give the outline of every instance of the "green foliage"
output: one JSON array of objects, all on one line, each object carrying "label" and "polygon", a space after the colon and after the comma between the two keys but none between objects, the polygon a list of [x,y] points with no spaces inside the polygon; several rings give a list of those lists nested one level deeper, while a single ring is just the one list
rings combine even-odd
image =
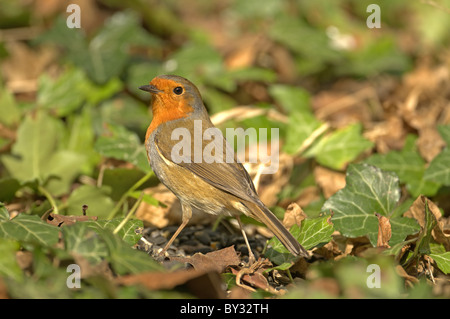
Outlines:
[{"label": "green foliage", "polygon": [[422,194],[429,196],[435,195],[438,190],[440,185],[424,178],[424,174],[426,169],[425,162],[416,149],[415,144],[415,136],[410,135],[407,140],[404,147],[401,151],[391,151],[386,154],[375,154],[365,160],[366,163],[374,165],[384,170],[395,172],[398,176],[401,182],[405,184],[411,194],[416,197]]},{"label": "green foliage", "polygon": [[[445,274],[450,274],[449,247],[435,240],[432,233],[436,224],[426,204],[424,226],[402,215],[419,195],[423,195],[442,203],[448,196],[450,181],[450,124],[436,127],[447,145],[428,164],[417,148],[418,127],[408,127],[409,134],[402,149],[378,153],[364,131],[368,126],[346,119],[333,128],[329,118],[317,118],[315,94],[335,83],[376,80],[379,75],[405,75],[419,56],[431,56],[430,60],[438,60],[441,48],[448,46],[449,15],[434,4],[401,0],[382,3],[382,29],[369,29],[366,24],[368,0],[315,1],[232,1],[227,4],[194,1],[190,12],[171,1],[148,5],[142,1],[123,2],[114,0],[101,0],[98,9],[106,19],[94,28],[67,29],[64,13],[41,17],[33,7],[12,1],[5,2],[0,13],[0,27],[43,30],[36,39],[19,39],[34,53],[47,48],[57,57],[43,66],[39,59],[10,49],[10,41],[0,42],[0,57],[3,72],[0,90],[0,286],[7,286],[9,295],[16,298],[66,298],[147,297],[149,293],[136,287],[118,288],[101,275],[83,279],[83,290],[67,290],[65,264],[86,262],[89,269],[108,264],[114,276],[163,271],[161,266],[146,254],[132,248],[141,237],[134,231],[143,225],[141,221],[123,218],[139,200],[155,206],[162,205],[150,194],[142,195],[142,189],[158,183],[149,166],[143,139],[151,117],[148,111],[149,95],[137,89],[159,74],[170,73],[187,77],[199,87],[209,112],[213,114],[250,104],[268,112],[256,117],[228,121],[231,125],[260,128],[275,127],[280,129],[281,150],[291,156],[293,169],[278,194],[278,206],[296,200],[316,184],[314,167],[321,166],[346,175],[346,186],[327,199],[322,192],[304,209],[308,216],[299,226],[293,226],[291,232],[306,249],[317,251],[336,239],[336,231],[343,238],[368,237],[371,245],[376,247],[379,223],[374,213],[387,217],[392,228],[391,247],[375,258],[348,256],[336,262],[332,260],[313,262],[306,280],[291,290],[287,297],[298,298],[315,296],[313,279],[332,279],[338,281],[342,297],[430,297],[432,289],[421,283],[407,291],[395,270],[396,265],[416,265],[427,255],[434,260],[435,268]],[[280,272],[295,271],[297,261],[277,239],[272,238],[265,254]],[[88,215],[99,217],[96,221],[84,221],[60,228],[48,224],[39,218],[47,210],[66,215],[80,215],[84,204],[88,206]],[[365,283],[367,266],[372,263],[380,264],[383,274],[381,290],[368,289]],[[241,36],[259,38],[251,45],[237,41]],[[14,84],[26,79],[25,91],[14,91]],[[33,260],[27,269],[19,262],[24,254]],[[231,56],[243,61],[238,67],[229,67]],[[404,247],[410,247],[409,252],[399,258]],[[2,201],[13,208],[9,213]],[[278,111],[278,116],[270,117],[271,111]],[[208,18],[198,24],[192,22],[203,18]],[[200,29],[204,25],[211,26],[211,30]]]},{"label": "green foliage", "polygon": [[305,157],[315,157],[318,163],[323,164],[321,165],[335,169],[342,169],[350,162],[354,160],[363,152],[373,146],[373,143],[364,138],[361,134],[361,124],[357,123],[335,131],[327,135],[322,138],[308,150],[304,154]]},{"label": "green foliage", "polygon": [[[291,227],[290,231],[294,236],[302,245],[305,249],[310,250],[316,247],[319,247],[324,244],[329,242],[334,229],[333,225],[328,220],[329,216],[325,216],[312,219],[305,219],[302,223],[300,228],[297,224]],[[278,265],[277,269],[286,269],[290,267],[296,258],[291,254],[287,250],[275,236],[269,242],[270,247],[265,255],[268,258],[275,264]]]},{"label": "green foliage", "polygon": [[376,247],[378,230],[378,221],[375,215],[377,213],[389,218],[391,223],[393,235],[390,242],[392,244],[403,241],[407,235],[415,233],[420,229],[415,220],[403,217],[396,214],[395,208],[400,198],[400,191],[398,178],[395,174],[383,171],[376,167],[365,164],[352,164],[347,168],[346,187],[333,195],[326,201],[321,210],[325,212],[333,212],[333,216],[332,221],[336,229],[340,231],[343,235],[349,237],[368,236],[372,244]]},{"label": "green foliage", "polygon": [[126,161],[131,163],[145,172],[147,172],[151,169],[149,165],[144,145],[136,134],[127,130],[122,126],[117,126],[109,125],[106,133],[98,138],[94,146],[97,151],[104,156]]}]

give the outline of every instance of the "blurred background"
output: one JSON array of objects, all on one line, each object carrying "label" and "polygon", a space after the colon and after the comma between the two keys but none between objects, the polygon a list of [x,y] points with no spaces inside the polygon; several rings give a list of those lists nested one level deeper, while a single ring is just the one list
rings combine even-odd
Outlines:
[{"label": "blurred background", "polygon": [[[4,1],[0,5],[0,55],[1,67],[0,102],[0,200],[11,202],[26,183],[32,194],[42,185],[67,208],[80,207],[81,201],[66,196],[81,184],[112,186],[111,199],[116,200],[149,169],[141,144],[151,117],[148,107],[149,95],[137,89],[159,74],[177,74],[188,78],[198,86],[213,120],[222,128],[231,127],[279,128],[283,167],[275,180],[286,177],[276,188],[260,189],[261,195],[270,205],[297,200],[303,192],[308,199],[300,204],[316,203],[315,212],[323,201],[343,185],[344,174],[334,176],[333,183],[321,182],[332,189],[317,188],[318,178],[314,177],[310,162],[292,173],[292,160],[299,160],[297,155],[314,159],[324,166],[341,173],[349,162],[373,151],[384,153],[402,148],[409,133],[417,134],[421,155],[429,162],[443,147],[435,126],[449,123],[448,99],[449,93],[450,36],[449,1],[416,1],[396,0],[380,2],[378,13],[368,8],[373,1],[350,0],[334,1],[279,1],[275,0],[219,1],[150,1],[82,0],[76,1],[40,0]],[[349,124],[354,135],[361,143],[352,154],[333,154],[328,160],[317,148],[307,151],[310,136],[331,129],[347,128]],[[99,215],[105,217],[113,205],[108,195]],[[33,207],[34,196],[29,202],[20,201],[19,212]],[[109,170],[118,166],[132,169],[126,172]],[[368,22],[379,22],[379,28],[368,28]],[[423,193],[421,189],[413,191],[413,195]],[[428,195],[438,192],[435,187]]]},{"label": "blurred background", "polygon": [[[143,200],[136,214],[148,226],[160,227],[180,223],[171,211],[179,212],[174,196],[158,183],[149,166],[142,142],[152,117],[148,108],[150,95],[137,89],[159,74],[177,74],[187,78],[197,85],[215,124],[222,129],[231,127],[279,129],[279,150],[280,169],[273,175],[258,175],[258,165],[247,165],[262,200],[281,218],[290,203],[297,203],[310,218],[318,216],[325,201],[345,185],[345,171],[349,164],[362,161],[396,173],[401,183],[400,217],[421,193],[437,203],[448,225],[450,182],[448,167],[450,135],[450,0],[334,0],[216,0],[160,0],[0,0],[0,213],[42,215],[52,207],[60,214],[81,215],[82,205],[88,204],[88,214],[101,220],[126,215],[138,199]],[[10,255],[13,264],[18,246],[13,246]],[[441,244],[435,252],[448,254]],[[352,270],[341,278],[354,278]],[[338,243],[327,254],[334,256]],[[416,224],[408,235],[420,230]],[[399,287],[396,296],[403,296]]]}]

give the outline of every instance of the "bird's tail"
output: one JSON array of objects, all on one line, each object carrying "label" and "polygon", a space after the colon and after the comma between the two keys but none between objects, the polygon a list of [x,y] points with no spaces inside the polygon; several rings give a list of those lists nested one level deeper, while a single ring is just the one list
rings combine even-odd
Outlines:
[{"label": "bird's tail", "polygon": [[255,210],[251,212],[251,217],[257,219],[268,227],[287,249],[293,254],[297,256],[308,257],[308,254],[306,250],[294,237],[283,225],[281,222],[268,208],[263,205],[259,205],[255,204],[254,207],[259,212],[255,214]]}]

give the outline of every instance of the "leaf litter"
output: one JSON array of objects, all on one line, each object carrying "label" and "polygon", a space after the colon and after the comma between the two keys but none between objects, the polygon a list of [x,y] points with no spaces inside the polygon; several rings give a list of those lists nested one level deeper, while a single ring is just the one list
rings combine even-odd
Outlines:
[{"label": "leaf litter", "polygon": [[[152,291],[174,291],[187,286],[192,296],[224,298],[228,296],[255,297],[284,295],[288,297],[380,297],[365,286],[367,265],[377,263],[383,268],[382,285],[387,296],[404,297],[406,290],[424,296],[449,297],[450,233],[448,190],[450,177],[448,162],[450,112],[448,107],[449,85],[448,52],[423,52],[418,57],[412,53],[425,46],[408,27],[399,38],[404,60],[393,52],[374,46],[366,51],[374,53],[365,57],[358,50],[374,41],[373,37],[360,36],[365,30],[356,31],[349,37],[360,37],[353,49],[329,51],[325,42],[320,46],[325,54],[310,53],[308,45],[297,46],[284,24],[297,32],[304,32],[293,19],[280,22],[272,15],[276,28],[266,25],[268,32],[253,34],[252,28],[229,31],[222,10],[229,10],[250,25],[255,16],[243,7],[214,6],[213,14],[201,16],[202,9],[195,2],[180,12],[165,35],[165,41],[173,46],[163,50],[150,46],[143,49],[156,60],[163,55],[176,64],[174,72],[184,73],[202,86],[208,106],[241,105],[234,109],[212,109],[220,127],[231,124],[262,128],[275,124],[282,128],[280,166],[277,174],[257,176],[258,164],[247,165],[250,175],[256,179],[259,194],[298,239],[309,248],[311,258],[297,260],[263,227],[247,220],[246,227],[261,258],[253,267],[245,267],[245,251],[240,249],[239,239],[234,239],[225,246],[204,231],[214,223],[228,225],[220,231],[228,238],[235,230],[232,222],[208,220],[203,226],[193,218],[188,253],[175,248],[166,269],[152,259],[142,245],[134,230],[141,227],[166,228],[179,222],[179,208],[175,197],[151,181],[145,185],[147,196],[154,196],[159,203],[141,203],[137,216],[144,223],[129,222],[116,236],[111,233],[123,219],[111,222],[78,215],[67,209],[60,215],[52,214],[44,221],[38,218],[48,209],[51,199],[63,208],[71,191],[98,183],[93,172],[100,166],[148,169],[135,129],[148,124],[149,118],[127,118],[132,112],[121,113],[119,124],[111,117],[117,106],[115,94],[133,94],[134,83],[124,83],[120,68],[110,66],[107,71],[119,79],[120,85],[92,82],[106,80],[94,72],[86,51],[79,55],[66,36],[64,41],[51,34],[53,44],[62,45],[76,59],[75,66],[58,65],[54,58],[59,52],[44,45],[35,49],[16,41],[4,46],[9,56],[1,62],[5,89],[1,87],[0,158],[7,170],[0,170],[0,199],[7,206],[0,206],[0,297],[32,296],[27,281],[31,276],[48,280],[68,277],[62,265],[74,261],[87,270],[82,279],[94,287],[95,278],[107,278],[110,283],[108,294],[96,296],[120,297],[120,287],[144,285]],[[205,46],[182,48],[180,36],[172,37],[177,26],[185,23],[202,28],[212,40],[206,51],[214,53],[196,65],[189,52],[205,53]],[[129,137],[122,150],[105,150],[115,141],[105,138],[95,147],[94,131],[101,131],[96,125],[85,125],[101,114],[103,120],[124,127],[122,134]],[[44,134],[36,134],[47,141],[34,148],[33,161],[22,160],[20,156],[29,143],[21,135],[35,120],[64,138],[46,138]],[[90,21],[86,29],[92,39],[109,14],[93,4],[82,11]],[[314,13],[315,7],[298,10],[309,14],[307,29],[318,40],[323,34],[314,23],[329,24]],[[41,32],[40,27],[28,27],[15,33],[1,30],[11,40],[22,40]],[[138,78],[140,68],[146,77],[163,69],[139,65],[127,70],[127,78]],[[15,104],[41,100],[43,112],[25,113]],[[61,100],[56,89],[71,89],[75,79],[77,96],[64,95],[71,103],[49,103]],[[133,34],[143,34],[132,15],[122,15],[120,21],[128,21]],[[57,10],[49,3],[46,10],[38,4],[36,12],[49,19]],[[54,167],[39,159],[53,159],[72,164],[70,175],[65,166]],[[29,163],[37,161],[41,175],[31,180]],[[100,113],[83,104],[83,100],[107,102],[99,106]],[[114,23],[110,20],[99,34],[107,38]],[[364,66],[378,65],[377,76],[364,72]],[[388,69],[390,58],[407,68]],[[80,296],[83,292],[68,294],[66,288],[57,292],[62,296]],[[255,15],[259,22],[272,13],[260,11]],[[35,297],[52,296],[47,286]],[[104,63],[109,64],[105,52],[97,52]],[[345,201],[350,199],[359,206],[353,210]],[[145,24],[154,20],[143,10]],[[112,202],[106,186],[101,195]],[[121,210],[133,205],[133,200],[126,200]],[[99,163],[97,151],[108,158]],[[389,277],[391,268],[401,279]],[[325,74],[324,66],[338,73]],[[141,290],[135,296],[152,296]],[[163,243],[164,236],[159,233],[156,241]],[[70,134],[78,127],[81,136]],[[227,294],[221,286],[225,281],[228,285]],[[167,10],[167,17],[176,17],[171,10]],[[141,49],[132,48],[129,57]],[[144,37],[130,42],[149,41]],[[102,14],[102,21],[91,18]],[[360,286],[350,281],[357,277]],[[125,51],[117,50],[125,60]],[[350,230],[341,220],[350,222]],[[94,250],[99,258],[91,258]],[[133,145],[131,152],[123,151]]]}]

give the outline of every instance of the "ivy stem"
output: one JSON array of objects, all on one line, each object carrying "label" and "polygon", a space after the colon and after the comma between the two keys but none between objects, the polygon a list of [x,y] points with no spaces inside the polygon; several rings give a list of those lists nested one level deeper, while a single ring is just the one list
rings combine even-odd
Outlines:
[{"label": "ivy stem", "polygon": [[118,202],[107,218],[107,219],[111,219],[115,217],[121,207],[125,202],[129,195],[146,182],[149,178],[153,176],[153,171],[150,171],[133,185],[128,191],[123,194]]},{"label": "ivy stem", "polygon": [[59,214],[59,210],[56,204],[56,202],[54,198],[50,193],[49,191],[44,188],[44,187],[39,185],[38,188],[39,191],[46,197],[50,204],[53,208],[53,212],[56,214]]},{"label": "ivy stem", "polygon": [[125,224],[134,214],[141,202],[143,197],[143,193],[142,191],[138,199],[131,209],[130,210],[125,218],[120,222],[118,226],[114,229],[113,234],[117,234],[123,227]]}]

